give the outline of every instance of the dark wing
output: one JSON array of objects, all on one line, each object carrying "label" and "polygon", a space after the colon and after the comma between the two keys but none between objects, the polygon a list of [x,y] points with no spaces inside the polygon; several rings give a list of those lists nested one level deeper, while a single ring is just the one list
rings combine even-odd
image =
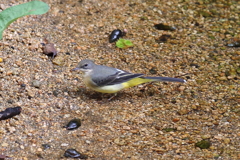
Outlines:
[{"label": "dark wing", "polygon": [[98,80],[94,79],[96,80],[93,79],[93,80],[98,86],[113,85],[123,83],[130,80],[134,78],[143,76],[143,74],[134,74],[127,72],[119,70],[119,71],[114,74],[107,77],[103,79],[99,80],[98,78]]},{"label": "dark wing", "polygon": [[140,77],[144,75],[142,74],[134,74],[127,72],[123,72],[119,73],[117,77],[111,82],[108,84],[111,85],[118,84],[126,82],[134,78]]},{"label": "dark wing", "polygon": [[102,77],[100,78],[92,78],[92,81],[98,85],[96,86],[104,86],[110,83],[115,80],[118,74],[119,74],[117,71],[116,73],[103,78]]}]

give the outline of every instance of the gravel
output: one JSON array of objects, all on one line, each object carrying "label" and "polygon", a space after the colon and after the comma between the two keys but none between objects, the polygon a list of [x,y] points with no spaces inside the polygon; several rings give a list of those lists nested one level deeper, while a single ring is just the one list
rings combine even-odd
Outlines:
[{"label": "gravel", "polygon": [[[43,0],[51,6],[49,13],[23,17],[14,22],[4,31],[3,38],[0,42],[0,112],[10,107],[20,106],[22,110],[21,114],[9,119],[0,121],[0,156],[5,155],[17,159],[29,160],[34,159],[64,159],[64,154],[67,149],[72,148],[91,159],[129,159],[133,160],[164,159],[214,159],[235,160],[240,159],[240,98],[239,94],[240,56],[239,47],[228,47],[227,44],[238,42],[240,37],[240,2],[236,0],[207,1],[203,0],[173,0],[169,1],[151,0],[132,0],[128,1],[102,0],[79,1],[71,0]],[[148,83],[121,91],[110,101],[106,100],[113,95],[97,93],[86,88],[83,82],[81,73],[71,71],[79,61],[86,58],[94,60],[98,64],[102,64],[137,73],[141,73],[151,76],[163,76],[183,78],[188,83]],[[124,49],[117,49],[114,43],[108,43],[109,35],[115,29],[127,30],[126,35],[122,38],[131,40],[135,47]],[[42,44],[46,38],[53,44],[59,54],[53,59],[42,53]],[[80,118],[82,125],[77,129],[70,131],[62,127],[73,118]],[[23,0],[1,0],[0,9],[5,9],[11,6],[27,2]],[[157,30],[153,25],[161,23],[177,29],[175,30]],[[211,143],[206,149],[201,149],[195,144],[204,140]],[[169,35],[167,39],[163,41],[159,41],[162,35]]]}]

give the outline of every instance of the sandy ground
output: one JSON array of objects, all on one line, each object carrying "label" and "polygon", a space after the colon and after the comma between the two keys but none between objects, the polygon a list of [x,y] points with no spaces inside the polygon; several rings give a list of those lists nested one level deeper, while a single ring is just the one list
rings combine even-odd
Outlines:
[{"label": "sandy ground", "polygon": [[[240,50],[236,47],[227,47],[226,45],[240,39],[240,2],[236,0],[207,0],[173,0],[169,1],[151,0],[104,0],[100,1],[96,0],[43,0],[51,6],[49,12],[43,15],[23,17],[14,22],[4,31],[3,38],[0,42],[0,58],[4,61],[0,63],[0,112],[10,107],[21,106],[22,110],[21,114],[10,119],[0,121],[0,154],[9,156],[17,160],[50,159],[48,160],[65,159],[63,155],[66,149],[73,148],[94,160],[111,159],[120,160],[125,159],[138,160],[161,159],[208,159],[235,160],[240,159],[240,92],[239,87],[240,63]],[[82,73],[70,71],[79,61],[86,58],[94,60],[98,64],[102,64],[137,73],[141,73],[151,76],[159,76],[178,77],[187,80],[186,84],[176,83],[149,83],[121,91],[112,101],[106,101],[111,95],[97,93],[86,88],[82,80]],[[108,43],[108,37],[113,29],[127,29],[127,34],[124,38],[133,41],[134,47],[126,49],[118,49],[114,43]],[[45,38],[55,44],[58,54],[54,60],[43,54],[41,48]],[[74,118],[81,118],[82,126],[75,130],[69,131],[62,127]],[[23,0],[1,0],[0,8],[4,9],[13,5],[28,2]],[[175,27],[175,31],[156,30],[154,24],[162,23]],[[210,141],[211,145],[208,149],[201,149],[194,144],[202,140]],[[159,38],[164,34],[172,36],[165,42],[159,42]]]}]

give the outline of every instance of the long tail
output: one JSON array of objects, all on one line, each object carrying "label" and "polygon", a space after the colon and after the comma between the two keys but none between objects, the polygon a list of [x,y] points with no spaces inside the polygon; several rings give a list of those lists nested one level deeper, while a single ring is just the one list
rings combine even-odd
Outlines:
[{"label": "long tail", "polygon": [[180,82],[184,83],[187,81],[185,80],[180,78],[176,78],[164,77],[140,77],[146,79],[151,79],[155,81],[161,81],[176,82]]}]

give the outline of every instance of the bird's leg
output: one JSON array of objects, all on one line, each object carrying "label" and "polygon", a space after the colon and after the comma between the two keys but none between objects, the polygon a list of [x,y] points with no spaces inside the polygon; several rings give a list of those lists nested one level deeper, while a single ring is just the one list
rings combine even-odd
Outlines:
[{"label": "bird's leg", "polygon": [[117,93],[113,93],[115,94],[113,95],[108,99],[106,99],[105,100],[104,95],[103,93],[101,97],[102,97],[102,100],[97,102],[100,104],[101,104],[111,101],[115,96],[116,98]]},{"label": "bird's leg", "polygon": [[109,98],[108,101],[112,100],[115,96],[116,98],[117,93],[113,93],[115,94]]}]

